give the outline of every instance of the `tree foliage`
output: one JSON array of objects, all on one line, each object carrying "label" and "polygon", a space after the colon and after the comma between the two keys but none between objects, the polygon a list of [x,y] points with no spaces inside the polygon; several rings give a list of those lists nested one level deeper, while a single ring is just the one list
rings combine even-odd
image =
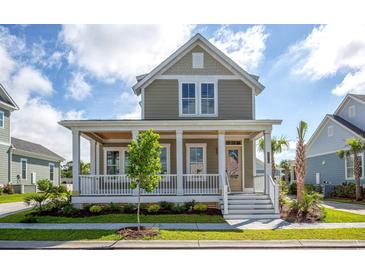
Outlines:
[{"label": "tree foliage", "polygon": [[[72,161],[70,161],[65,164],[61,166],[61,177],[64,178],[72,178]],[[80,171],[82,175],[86,175],[90,174],[90,163],[85,163],[85,162],[81,160],[80,163]]]}]

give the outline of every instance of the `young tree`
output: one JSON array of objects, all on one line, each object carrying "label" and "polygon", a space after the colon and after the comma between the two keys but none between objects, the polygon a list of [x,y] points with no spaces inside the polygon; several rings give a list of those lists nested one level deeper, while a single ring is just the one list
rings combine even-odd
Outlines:
[{"label": "young tree", "polygon": [[304,141],[308,126],[306,122],[304,121],[300,121],[299,125],[297,128],[297,138],[296,151],[295,166],[295,170],[297,178],[297,200],[299,204],[303,199],[304,193],[304,182],[306,165],[305,158],[306,158],[305,151],[305,145]]},{"label": "young tree", "polygon": [[[285,147],[288,148],[289,146],[289,141],[283,136],[282,136],[278,139],[275,137],[272,138],[271,143],[271,153],[272,173],[272,177],[274,180],[275,176],[275,173],[276,167],[274,155],[277,153],[281,153]],[[259,149],[260,151],[264,151],[265,145],[264,139],[263,138],[259,140]]]},{"label": "young tree", "polygon": [[128,152],[129,154],[127,170],[127,174],[132,181],[131,186],[132,190],[137,188],[138,201],[137,206],[137,213],[138,231],[140,231],[140,201],[141,189],[151,193],[157,187],[160,180],[161,167],[160,160],[160,151],[161,147],[159,143],[159,135],[155,133],[151,128],[149,131],[141,132],[138,135],[137,140],[132,140],[131,144],[128,145]]},{"label": "young tree", "polygon": [[290,167],[289,161],[287,160],[282,160],[279,165],[284,171],[285,182],[288,183],[289,179]]},{"label": "young tree", "polygon": [[354,165],[354,175],[356,187],[356,200],[359,201],[363,199],[362,194],[360,182],[361,172],[361,162],[360,157],[358,154],[363,150],[365,150],[365,142],[358,138],[350,138],[346,140],[346,144],[347,148],[348,149],[336,151],[340,159],[344,159],[346,157],[353,157]]}]

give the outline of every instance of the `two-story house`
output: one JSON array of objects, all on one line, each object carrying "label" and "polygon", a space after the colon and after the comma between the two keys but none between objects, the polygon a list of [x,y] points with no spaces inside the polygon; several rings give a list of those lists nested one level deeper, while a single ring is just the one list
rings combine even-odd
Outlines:
[{"label": "two-story house", "polygon": [[[344,99],[333,115],[327,114],[309,140],[307,146],[307,169],[305,182],[315,184],[325,183],[336,184],[340,184],[344,182],[354,182],[354,162],[352,157],[342,160],[338,156],[336,151],[342,149],[346,149],[346,139],[354,137],[365,140],[365,95],[348,94]],[[364,151],[360,154],[362,170],[361,183],[365,184],[364,175]]]},{"label": "two-story house", "polygon": [[[221,207],[226,218],[271,218],[278,217],[278,189],[271,176],[271,166],[270,159],[272,126],[281,124],[281,120],[255,120],[255,97],[261,93],[264,87],[259,81],[259,77],[248,73],[201,35],[197,34],[150,72],[136,77],[137,82],[133,87],[134,94],[140,97],[141,113],[142,120],[83,120],[63,121],[59,123],[72,131],[73,159],[75,170],[73,174],[73,193],[72,202],[77,205],[89,203],[136,203],[134,191],[129,188],[130,181],[125,172],[128,161],[128,143],[137,136],[138,132],[152,128],[160,134],[161,158],[163,169],[159,186],[153,193],[143,193],[142,202],[149,203],[164,201],[180,203],[193,200],[200,202],[214,204]],[[81,176],[79,171],[80,152],[80,136],[90,140],[91,154],[91,176]],[[264,174],[256,177],[256,140],[262,136],[265,140]]]},{"label": "two-story house", "polygon": [[36,191],[36,181],[40,179],[48,179],[55,184],[60,184],[60,163],[65,159],[41,145],[20,139],[12,137],[10,133],[11,121],[11,115],[13,111],[19,110],[19,108],[10,95],[0,83],[0,186],[11,182],[15,192],[21,193],[26,192],[32,192]]}]

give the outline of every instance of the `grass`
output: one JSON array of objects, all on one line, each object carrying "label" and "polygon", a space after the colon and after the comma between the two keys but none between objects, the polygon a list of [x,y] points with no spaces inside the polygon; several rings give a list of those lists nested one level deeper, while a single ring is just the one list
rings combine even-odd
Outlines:
[{"label": "grass", "polygon": [[[67,217],[45,216],[38,216],[36,217],[39,223],[136,223],[136,214],[107,214],[103,215],[84,217]],[[205,223],[224,223],[225,221],[222,215],[189,214],[164,214],[162,215],[141,215],[141,222],[148,223],[198,223],[196,222]],[[31,210],[29,210],[6,216],[7,217],[0,218],[0,223],[16,223],[20,222],[25,218],[27,214],[31,213]]]},{"label": "grass", "polygon": [[365,205],[365,200],[359,201],[354,200],[350,199],[342,198],[328,198],[324,200],[326,201],[337,202],[341,203],[345,203],[356,204]]},{"label": "grass", "polygon": [[324,211],[325,215],[323,222],[328,223],[333,223],[360,222],[365,222],[365,215],[356,214],[348,212],[337,210],[332,209],[324,207]]},{"label": "grass", "polygon": [[[234,231],[202,231],[180,230],[161,230],[160,235],[149,239],[152,240],[300,240],[304,239],[331,240],[365,240],[365,228],[350,228],[346,229],[329,229],[273,230],[256,230]],[[0,229],[0,240],[58,240],[62,241],[81,240],[121,240],[123,239],[112,230],[52,230],[20,229]]]},{"label": "grass", "polygon": [[23,202],[25,197],[30,195],[32,193],[28,193],[24,194],[6,194],[0,195],[0,204],[3,203],[21,202]]}]

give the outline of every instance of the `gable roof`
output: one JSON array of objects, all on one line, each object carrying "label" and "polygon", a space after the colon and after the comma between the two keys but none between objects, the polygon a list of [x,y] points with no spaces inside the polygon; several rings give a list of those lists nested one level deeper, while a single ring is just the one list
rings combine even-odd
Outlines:
[{"label": "gable roof", "polygon": [[337,115],[328,115],[332,118],[338,122],[342,125],[358,135],[365,139],[365,131],[361,129],[344,119]]},{"label": "gable roof", "polygon": [[364,102],[365,102],[365,95],[353,94],[350,95],[352,96]]},{"label": "gable roof", "polygon": [[137,82],[132,88],[137,96],[141,93],[141,88],[156,76],[163,70],[173,65],[178,59],[180,57],[184,56],[195,44],[200,42],[200,46],[209,53],[216,59],[230,70],[234,72],[238,76],[246,83],[250,86],[254,88],[256,96],[265,88],[258,80],[258,76],[250,74],[243,69],[229,57],[216,47],[204,37],[198,33],[187,42],[179,48],[171,55],[149,73],[144,75],[137,76]]},{"label": "gable roof", "polygon": [[0,84],[0,105],[1,105],[10,110],[19,110],[19,108],[15,102],[9,94],[1,83]]},{"label": "gable roof", "polygon": [[39,144],[34,143],[20,139],[12,137],[11,138],[11,143],[14,149],[20,152],[18,153],[20,154],[23,152],[34,154],[38,156],[37,158],[41,158],[44,157],[48,159],[52,159],[58,161],[62,161],[66,160],[62,157],[43,146]]},{"label": "gable roof", "polygon": [[347,94],[339,106],[334,113],[334,115],[340,114],[339,113],[350,99],[352,99],[360,103],[365,104],[365,95],[354,94],[348,93],[350,94]]}]

